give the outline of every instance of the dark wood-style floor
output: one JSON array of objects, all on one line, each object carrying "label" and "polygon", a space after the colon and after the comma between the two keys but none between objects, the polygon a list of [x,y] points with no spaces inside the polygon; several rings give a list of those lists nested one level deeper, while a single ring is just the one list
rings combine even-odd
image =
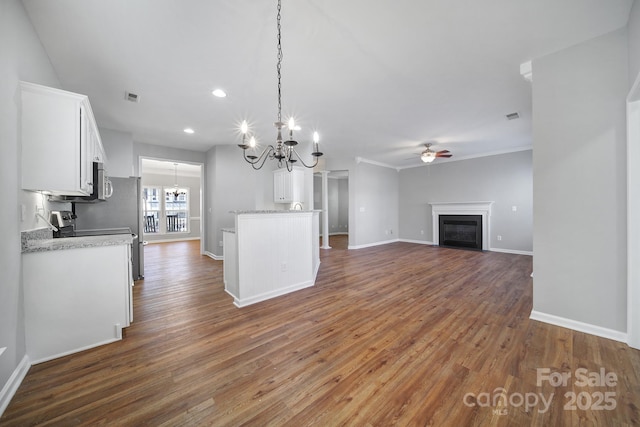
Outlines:
[{"label": "dark wood-style floor", "polygon": [[[398,242],[366,249],[346,250],[346,236],[338,236],[330,242],[334,249],[321,251],[322,262],[316,286],[239,310],[223,290],[222,263],[198,254],[199,241],[146,246],[146,278],[135,285],[135,320],[122,341],[33,366],[0,421],[1,426],[54,425],[180,426],[191,425],[389,426],[428,425],[446,426],[491,425],[511,426],[640,425],[640,352],[617,342],[529,320],[532,301],[531,257],[499,253],[455,250]],[[583,367],[588,372],[608,371],[617,374],[616,386],[576,385],[575,371]],[[537,368],[547,368],[549,375],[572,374],[566,386],[537,385]],[[598,393],[610,393],[599,405],[615,410],[597,409]],[[541,400],[534,406],[533,395],[551,402],[547,410]],[[576,393],[575,411],[566,393]]]}]

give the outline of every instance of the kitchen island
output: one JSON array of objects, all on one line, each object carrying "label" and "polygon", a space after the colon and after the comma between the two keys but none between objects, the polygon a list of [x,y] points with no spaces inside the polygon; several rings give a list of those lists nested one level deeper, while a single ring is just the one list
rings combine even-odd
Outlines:
[{"label": "kitchen island", "polygon": [[320,265],[319,250],[319,211],[277,211],[235,211],[235,228],[223,228],[224,266],[224,277],[225,289],[234,299],[234,304],[238,307],[242,307],[305,288],[313,286]]}]

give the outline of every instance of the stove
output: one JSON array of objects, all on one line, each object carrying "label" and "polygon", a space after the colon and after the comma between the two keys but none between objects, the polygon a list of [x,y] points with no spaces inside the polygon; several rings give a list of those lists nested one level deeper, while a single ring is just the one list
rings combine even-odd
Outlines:
[{"label": "stove", "polygon": [[138,237],[137,235],[133,234],[131,229],[127,227],[117,228],[94,229],[76,230],[76,220],[77,216],[71,211],[52,211],[50,217],[50,221],[58,230],[53,233],[54,238],[80,237],[93,236],[115,235],[122,234],[128,234],[133,235],[134,239]]}]

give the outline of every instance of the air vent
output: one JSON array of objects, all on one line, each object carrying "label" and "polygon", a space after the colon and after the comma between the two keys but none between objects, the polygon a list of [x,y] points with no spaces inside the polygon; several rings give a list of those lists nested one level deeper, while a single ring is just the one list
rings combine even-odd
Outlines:
[{"label": "air vent", "polygon": [[515,112],[513,113],[507,114],[506,117],[508,120],[512,120],[519,119],[519,113]]},{"label": "air vent", "polygon": [[139,96],[136,94],[129,92],[125,92],[125,98],[126,100],[131,102],[138,103],[139,101]]}]

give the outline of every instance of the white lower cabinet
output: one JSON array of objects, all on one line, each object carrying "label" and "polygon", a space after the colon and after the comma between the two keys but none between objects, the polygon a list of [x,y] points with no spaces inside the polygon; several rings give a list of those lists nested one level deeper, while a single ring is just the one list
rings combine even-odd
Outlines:
[{"label": "white lower cabinet", "polygon": [[23,254],[23,270],[26,350],[31,363],[38,363],[122,339],[122,328],[130,326],[132,309],[130,245],[115,245],[27,253]]}]

